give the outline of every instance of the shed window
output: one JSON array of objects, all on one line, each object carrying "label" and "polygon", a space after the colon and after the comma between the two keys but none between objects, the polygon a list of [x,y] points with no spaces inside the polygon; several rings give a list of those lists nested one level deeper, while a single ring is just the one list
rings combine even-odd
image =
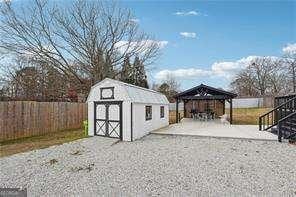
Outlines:
[{"label": "shed window", "polygon": [[145,106],[145,108],[146,120],[151,120],[152,118],[152,106]]},{"label": "shed window", "polygon": [[160,118],[164,118],[164,106],[160,106]]}]

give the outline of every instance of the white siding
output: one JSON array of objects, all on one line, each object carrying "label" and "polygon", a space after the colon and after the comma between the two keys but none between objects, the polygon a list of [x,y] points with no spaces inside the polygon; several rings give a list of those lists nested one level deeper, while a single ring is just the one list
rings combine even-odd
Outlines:
[{"label": "white siding", "polygon": [[[168,105],[164,105],[158,104],[151,105],[152,107],[152,119],[150,120],[146,120],[145,113],[145,105],[149,106],[149,104],[140,104],[134,103],[136,104],[133,104],[133,131],[133,139],[138,139],[148,134],[152,131],[166,126],[168,125],[168,121],[169,114]],[[160,118],[160,106],[164,106],[165,111],[165,115],[164,118]]]},{"label": "white siding", "polygon": [[107,78],[92,87],[90,93],[88,97],[87,102],[93,101],[97,101],[100,97],[100,88],[103,87],[115,87],[114,91],[115,97],[116,99],[121,100],[128,100],[133,102],[142,103],[151,103],[158,104],[169,103],[165,95],[162,94],[156,91],[136,86],[125,83],[115,80]]},{"label": "white siding", "polygon": [[102,101],[123,101],[130,100],[130,99],[127,93],[121,85],[117,83],[115,83],[109,80],[104,80],[97,84],[92,87],[89,94],[87,101],[87,102],[100,101],[100,88],[105,87],[114,87],[114,99],[105,100],[105,99]]},{"label": "white siding", "polygon": [[[94,101],[122,101],[122,137],[124,141],[131,141],[131,129],[133,133],[133,140],[138,139],[142,137],[152,131],[168,125],[169,123],[169,103],[165,95],[162,94],[155,91],[135,86],[118,81],[110,79],[106,79],[93,86],[91,89],[87,100],[88,104],[88,116],[89,130],[88,132],[90,136],[94,136]],[[101,96],[100,90],[104,87],[114,87],[114,99],[105,99],[101,100],[100,96]],[[145,121],[145,105],[152,105],[152,120]],[[165,106],[165,118],[160,118],[160,106]],[[109,111],[110,117],[117,119],[118,114],[113,111]],[[131,103],[133,103],[133,124],[131,121]],[[97,111],[99,117],[105,113]],[[131,128],[132,123],[134,128]]]},{"label": "white siding", "polygon": [[129,102],[124,102],[122,108],[123,113],[122,122],[123,126],[122,124],[123,134],[123,141],[131,141],[131,102],[127,101]]}]

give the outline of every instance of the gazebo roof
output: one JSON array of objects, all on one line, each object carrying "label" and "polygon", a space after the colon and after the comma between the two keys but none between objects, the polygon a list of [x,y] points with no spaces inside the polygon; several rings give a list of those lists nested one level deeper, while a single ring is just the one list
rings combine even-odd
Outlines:
[{"label": "gazebo roof", "polygon": [[221,89],[219,89],[209,86],[202,84],[184,91],[175,95],[175,98],[180,99],[184,99],[203,100],[211,100],[215,99],[219,100],[230,99],[234,98],[238,95]]}]

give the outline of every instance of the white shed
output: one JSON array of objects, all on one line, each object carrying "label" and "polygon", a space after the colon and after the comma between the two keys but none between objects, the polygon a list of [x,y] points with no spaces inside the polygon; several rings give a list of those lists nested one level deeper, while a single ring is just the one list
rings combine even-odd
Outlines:
[{"label": "white shed", "polygon": [[136,86],[107,78],[92,86],[87,99],[88,107],[88,132],[89,136],[99,135],[107,137],[118,138],[124,141],[132,141],[140,138],[152,131],[168,125],[169,123],[169,102],[166,97],[166,96],[156,91]]}]

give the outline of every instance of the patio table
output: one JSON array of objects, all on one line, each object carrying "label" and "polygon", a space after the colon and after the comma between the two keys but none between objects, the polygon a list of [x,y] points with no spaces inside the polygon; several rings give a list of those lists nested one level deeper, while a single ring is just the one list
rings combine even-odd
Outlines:
[{"label": "patio table", "polygon": [[207,120],[208,118],[208,114],[205,112],[200,112],[198,115],[198,116],[200,119],[201,120]]}]

